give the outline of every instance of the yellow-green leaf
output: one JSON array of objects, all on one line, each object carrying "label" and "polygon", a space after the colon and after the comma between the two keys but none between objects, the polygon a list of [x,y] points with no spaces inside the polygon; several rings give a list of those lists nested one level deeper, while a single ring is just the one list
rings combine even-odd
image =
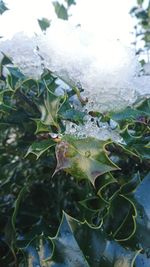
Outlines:
[{"label": "yellow-green leaf", "polygon": [[80,180],[83,179],[88,179],[94,186],[95,180],[96,178],[101,175],[108,172],[119,169],[109,158],[106,150],[105,147],[109,142],[101,141],[94,138],[89,137],[85,139],[79,139],[71,138],[67,135],[64,140],[63,140],[58,144],[57,145],[56,149],[57,165],[55,173],[60,170],[63,169],[70,174]]}]

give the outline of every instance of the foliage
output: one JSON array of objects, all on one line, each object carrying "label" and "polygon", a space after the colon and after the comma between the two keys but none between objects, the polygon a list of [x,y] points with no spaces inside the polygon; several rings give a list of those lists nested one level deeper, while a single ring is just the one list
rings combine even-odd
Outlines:
[{"label": "foliage", "polygon": [[1,16],[7,9],[8,11],[8,9],[3,1],[4,0],[0,0],[0,12]]},{"label": "foliage", "polygon": [[40,27],[43,32],[47,30],[46,29],[50,26],[50,20],[49,20],[45,18],[41,18],[43,19],[38,19],[38,22]]},{"label": "foliage", "polygon": [[67,9],[63,6],[65,5],[58,3],[60,2],[54,2],[53,4],[55,9],[56,15],[57,13],[58,18],[65,20],[68,20],[68,16]]},{"label": "foliage", "polygon": [[[1,63],[0,92],[0,183],[0,266],[43,266],[65,266],[71,267],[84,266],[101,267],[137,266],[150,266],[149,251],[150,244],[149,235],[150,176],[149,172],[150,156],[150,99],[142,100],[131,107],[117,113],[112,112],[107,114],[93,113],[93,117],[97,116],[109,123],[112,119],[116,121],[123,141],[119,143],[110,140],[104,141],[89,137],[80,139],[74,136],[65,135],[65,121],[72,121],[78,124],[84,123],[85,112],[76,110],[69,98],[76,94],[74,88],[60,96],[56,96],[57,78],[46,69],[38,81],[24,76],[11,62],[5,55]],[[6,67],[8,71],[7,77],[3,75]]]},{"label": "foliage", "polygon": [[[68,20],[69,18],[69,10],[71,6],[76,4],[74,0],[65,0],[64,4],[60,4],[58,1],[54,1],[53,4],[55,11],[56,14],[59,19]],[[43,19],[38,19],[38,22],[40,27],[43,32],[45,32],[48,27],[50,26],[51,22],[50,20],[46,18],[41,18]]]},{"label": "foliage", "polygon": [[67,5],[61,4],[57,1],[54,1],[53,3],[55,10],[55,12],[58,18],[65,20],[68,20],[69,16],[69,10],[71,6],[76,4],[74,0],[65,0],[65,4]]},{"label": "foliage", "polygon": [[142,52],[145,50],[149,51],[150,47],[150,1],[141,0],[137,0],[137,5],[132,8],[130,12],[132,16],[136,18],[137,20],[137,24],[135,27],[135,36],[136,38],[135,43],[136,41],[135,46],[140,40],[144,41],[145,45],[143,49],[139,48],[138,47],[137,54],[143,53]]}]

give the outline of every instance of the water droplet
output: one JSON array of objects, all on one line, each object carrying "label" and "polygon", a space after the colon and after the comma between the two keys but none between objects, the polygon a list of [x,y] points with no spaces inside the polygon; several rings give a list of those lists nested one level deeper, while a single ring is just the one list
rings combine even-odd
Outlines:
[{"label": "water droplet", "polygon": [[58,134],[54,133],[50,133],[51,138],[55,139],[56,138],[58,137]]}]

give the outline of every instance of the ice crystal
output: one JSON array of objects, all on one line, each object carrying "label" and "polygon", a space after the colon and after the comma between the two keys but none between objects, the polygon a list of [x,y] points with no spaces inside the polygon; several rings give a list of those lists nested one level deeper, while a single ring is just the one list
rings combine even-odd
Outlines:
[{"label": "ice crystal", "polygon": [[[106,140],[110,139],[116,142],[120,142],[121,143],[123,141],[120,135],[119,134],[118,130],[112,129],[111,125],[110,125],[107,123],[98,122],[98,119],[94,118],[96,119],[93,118],[89,115],[88,114],[85,118],[84,124],[82,125],[76,125],[75,123],[69,122],[70,121],[65,122],[66,129],[65,133],[74,135],[80,138],[85,138],[89,136],[102,140]],[[114,127],[114,122],[113,125]],[[116,124],[115,127],[116,129]]]}]

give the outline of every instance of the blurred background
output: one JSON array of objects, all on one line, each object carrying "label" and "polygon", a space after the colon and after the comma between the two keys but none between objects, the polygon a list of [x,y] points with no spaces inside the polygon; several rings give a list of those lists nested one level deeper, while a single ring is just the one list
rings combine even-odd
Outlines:
[{"label": "blurred background", "polygon": [[122,0],[124,1],[116,0],[112,1],[108,0],[102,1],[104,0],[62,0],[56,1],[46,0],[42,1],[42,0],[37,1],[33,0],[7,0],[0,2],[1,8],[0,8],[2,16],[0,16],[0,35],[6,38],[10,38],[17,32],[25,32],[26,34],[31,36],[36,33],[40,32],[39,22],[43,22],[43,28],[53,20],[56,20],[57,16],[61,19],[68,20],[74,25],[78,25],[84,29],[96,33],[101,38],[105,37],[111,40],[118,39],[124,44],[128,46],[133,46],[138,54],[140,55],[140,59],[149,60],[150,32],[150,2],[147,0]]}]

